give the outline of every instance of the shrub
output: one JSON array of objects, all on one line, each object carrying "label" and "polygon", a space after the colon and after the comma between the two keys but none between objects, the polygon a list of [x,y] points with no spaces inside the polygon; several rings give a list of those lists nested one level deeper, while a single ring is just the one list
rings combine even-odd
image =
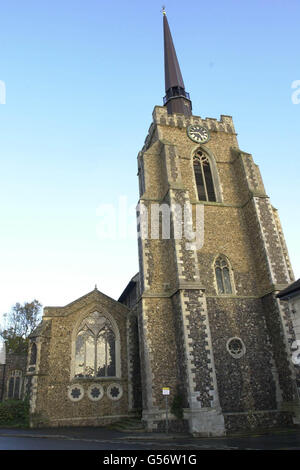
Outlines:
[{"label": "shrub", "polygon": [[183,411],[184,399],[182,395],[183,394],[177,393],[174,397],[171,406],[171,411],[174,416],[176,416],[176,418],[182,420],[183,418]]},{"label": "shrub", "polygon": [[4,426],[27,427],[29,426],[29,401],[13,400],[7,400],[0,403],[0,426]]}]

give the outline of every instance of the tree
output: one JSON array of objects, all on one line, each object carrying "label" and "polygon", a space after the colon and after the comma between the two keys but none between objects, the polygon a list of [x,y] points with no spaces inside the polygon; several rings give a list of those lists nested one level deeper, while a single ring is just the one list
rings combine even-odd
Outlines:
[{"label": "tree", "polygon": [[0,335],[6,343],[6,352],[23,353],[27,352],[28,344],[28,337],[37,326],[41,319],[40,311],[42,306],[36,299],[31,302],[22,304],[16,303],[14,307],[12,307],[11,312],[4,314],[5,322],[5,327],[0,327]]}]

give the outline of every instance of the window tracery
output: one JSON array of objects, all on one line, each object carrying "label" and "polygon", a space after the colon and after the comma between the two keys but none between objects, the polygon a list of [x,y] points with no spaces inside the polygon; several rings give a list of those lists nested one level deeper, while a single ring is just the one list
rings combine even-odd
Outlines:
[{"label": "window tracery", "polygon": [[36,343],[32,343],[30,351],[30,360],[29,365],[35,365],[37,360],[37,348]]},{"label": "window tracery", "polygon": [[197,189],[198,197],[199,201],[209,201],[216,202],[216,196],[213,179],[210,162],[208,156],[200,150],[194,155],[193,162],[194,172]]},{"label": "window tracery", "polygon": [[218,294],[232,294],[233,292],[233,286],[232,277],[228,260],[223,256],[219,256],[216,260],[214,266],[216,279],[217,287]]},{"label": "window tracery", "polygon": [[230,355],[236,359],[240,358],[245,354],[246,350],[245,346],[241,338],[235,337],[228,339],[226,346],[228,351]]},{"label": "window tracery", "polygon": [[108,318],[97,312],[95,312],[83,320],[78,330],[75,347],[75,377],[109,377],[116,376],[116,336],[112,325]]},{"label": "window tracery", "polygon": [[8,391],[7,395],[8,399],[13,399],[17,400],[20,399],[21,395],[22,381],[22,371],[18,370],[16,370],[11,372],[10,377],[8,383]]}]

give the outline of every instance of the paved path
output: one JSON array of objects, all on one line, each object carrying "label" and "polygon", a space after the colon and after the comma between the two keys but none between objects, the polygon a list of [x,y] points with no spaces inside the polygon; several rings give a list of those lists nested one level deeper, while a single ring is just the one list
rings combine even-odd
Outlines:
[{"label": "paved path", "polygon": [[108,450],[195,450],[239,450],[243,449],[264,450],[287,449],[300,450],[300,430],[289,430],[285,432],[256,436],[213,438],[194,438],[188,435],[174,435],[126,432],[111,431],[105,428],[63,428],[29,429],[0,428],[0,450],[16,449],[23,450],[47,449]]},{"label": "paved path", "polygon": [[111,451],[120,450],[146,450],[143,442],[140,443],[130,442],[104,441],[96,442],[85,440],[63,439],[48,437],[50,438],[28,437],[0,437],[0,450],[80,450],[113,450]]}]

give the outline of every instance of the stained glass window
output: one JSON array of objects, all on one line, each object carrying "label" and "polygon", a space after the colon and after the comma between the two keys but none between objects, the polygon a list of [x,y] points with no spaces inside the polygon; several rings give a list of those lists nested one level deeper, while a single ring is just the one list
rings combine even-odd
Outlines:
[{"label": "stained glass window", "polygon": [[75,368],[75,376],[80,377],[108,377],[116,375],[116,363],[115,344],[116,340],[114,331],[110,322],[107,318],[97,312],[95,312],[85,319],[80,326],[76,341]]}]

